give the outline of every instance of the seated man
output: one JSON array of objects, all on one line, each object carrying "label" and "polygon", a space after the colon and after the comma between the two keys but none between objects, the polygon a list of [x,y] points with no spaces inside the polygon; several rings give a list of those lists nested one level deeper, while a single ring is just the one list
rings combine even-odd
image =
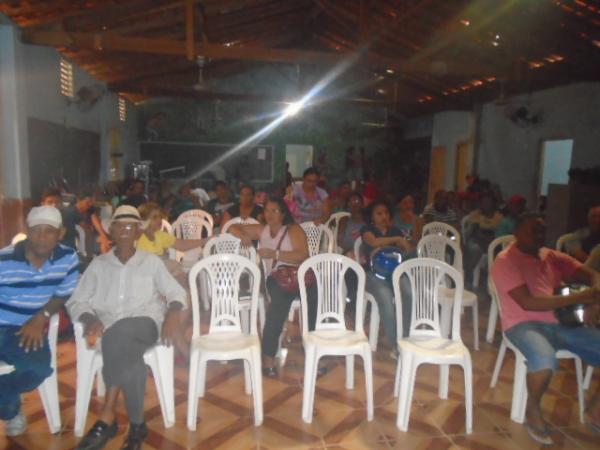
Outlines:
[{"label": "seated man", "polygon": [[16,244],[0,250],[0,361],[13,366],[15,370],[8,374],[0,375],[0,418],[6,422],[5,430],[6,436],[15,436],[25,432],[27,421],[21,410],[21,394],[37,388],[52,372],[50,361],[51,357],[45,329],[48,319],[61,308],[75,288],[79,274],[79,260],[74,250],[58,244],[64,234],[59,210],[50,206],[33,207],[27,217],[27,239]]},{"label": "seated man", "polygon": [[[82,450],[100,449],[117,434],[116,409],[118,395],[122,390],[130,423],[129,432],[122,449],[140,449],[148,432],[144,419],[144,400],[147,370],[143,357],[146,350],[157,343],[160,329],[163,342],[168,345],[174,342],[181,343],[179,313],[186,305],[186,293],[170,274],[158,256],[136,249],[135,242],[141,235],[141,218],[136,208],[125,204],[116,209],[109,229],[116,248],[94,259],[84,274],[77,288],[69,300],[67,306],[72,319],[82,322],[88,342],[93,343],[96,336],[102,336],[103,375],[107,390],[102,414],[76,448]],[[163,297],[167,300],[166,308]]]},{"label": "seated man", "polygon": [[436,222],[442,222],[452,226],[459,231],[459,220],[457,212],[449,206],[448,193],[444,190],[438,190],[434,195],[433,203],[427,205],[424,209],[422,215],[425,223]]},{"label": "seated man", "polygon": [[600,206],[597,206],[590,209],[588,213],[588,226],[580,229],[574,232],[575,238],[566,243],[566,252],[581,262],[586,261],[594,248],[600,244]]},{"label": "seated man", "polygon": [[[527,367],[527,380],[528,398],[526,410],[526,425],[529,435],[540,444],[553,444],[541,410],[540,401],[549,384],[553,372],[558,366],[555,354],[558,349],[568,350],[581,357],[584,362],[596,367],[600,365],[600,329],[593,327],[569,327],[559,324],[553,312],[556,308],[581,303],[589,305],[586,312],[590,322],[597,321],[598,305],[600,301],[600,275],[586,267],[568,255],[543,247],[545,240],[545,222],[539,214],[523,214],[519,218],[515,232],[516,242],[499,254],[492,268],[492,275],[500,298],[502,326],[506,336],[525,356]],[[589,402],[586,417],[589,426],[600,434],[600,385]],[[588,284],[592,287],[576,294],[566,295],[553,295],[563,281],[576,281]]]}]

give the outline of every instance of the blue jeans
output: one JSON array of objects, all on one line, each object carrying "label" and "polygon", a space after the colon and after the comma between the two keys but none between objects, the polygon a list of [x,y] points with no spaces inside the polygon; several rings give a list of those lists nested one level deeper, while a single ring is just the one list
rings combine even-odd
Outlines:
[{"label": "blue jeans", "polygon": [[0,376],[0,420],[10,420],[18,414],[21,404],[20,394],[36,389],[52,372],[50,364],[50,351],[47,337],[44,337],[44,346],[36,351],[25,352],[19,345],[19,337],[14,334],[19,331],[20,326],[0,326],[0,360],[12,365],[16,368],[12,373]]},{"label": "blue jeans", "polygon": [[[373,295],[378,305],[380,318],[383,323],[384,330],[390,344],[395,348],[397,339],[397,331],[394,292],[391,280],[384,280],[377,277],[368,269],[366,271],[366,290]],[[402,297],[402,332],[403,337],[408,336],[410,325],[412,305],[412,293],[409,280],[404,275],[400,280],[400,286]]]},{"label": "blue jeans", "polygon": [[557,350],[567,350],[577,355],[586,363],[596,367],[600,366],[600,329],[589,327],[567,327],[559,324],[536,321],[528,321],[516,325],[504,332],[508,338],[523,354],[526,360],[528,373],[547,369],[556,370],[558,365],[555,354]]}]

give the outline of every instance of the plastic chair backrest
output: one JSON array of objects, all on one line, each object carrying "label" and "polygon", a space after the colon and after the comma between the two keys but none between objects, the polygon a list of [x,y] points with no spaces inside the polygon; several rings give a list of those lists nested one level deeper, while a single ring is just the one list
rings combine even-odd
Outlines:
[{"label": "plastic chair backrest", "polygon": [[[365,285],[365,272],[359,264],[346,256],[330,253],[313,256],[304,261],[298,269],[298,280],[304,280],[305,275],[310,269],[315,273],[318,295],[318,303],[315,330],[330,329],[346,329],[344,316],[345,308],[346,290],[345,275],[349,270],[355,272],[358,280],[356,302],[355,331],[361,330]],[[302,335],[308,334],[308,323],[307,289],[305,283],[299,282],[302,313]]]},{"label": "plastic chair backrest", "polygon": [[17,243],[27,239],[27,235],[26,234],[21,232],[22,233],[18,233],[12,238],[11,242],[11,246],[12,245],[18,244]]},{"label": "plastic chair backrest", "polygon": [[200,273],[205,273],[209,282],[210,295],[212,304],[209,333],[222,332],[241,332],[239,297],[240,285],[240,279],[245,272],[251,276],[251,301],[250,334],[257,335],[257,304],[260,282],[260,271],[257,265],[244,256],[223,253],[211,255],[197,262],[190,270],[188,278],[191,294],[191,300],[193,323],[193,331],[192,338],[200,337],[200,312],[198,291],[196,282]]},{"label": "plastic chair backrest", "polygon": [[409,337],[442,337],[441,332],[438,299],[439,287],[445,284],[445,280],[449,278],[453,283],[455,287],[453,291],[454,295],[452,314],[452,325],[451,340],[456,341],[461,341],[460,332],[460,324],[461,304],[463,293],[463,277],[458,271],[445,262],[430,258],[416,258],[404,262],[395,269],[392,275],[392,280],[396,305],[396,319],[398,328],[398,336],[402,336],[402,307],[399,306],[402,300],[402,295],[400,287],[400,277],[406,275],[410,284],[412,295],[411,322],[409,333]]},{"label": "plastic chair backrest", "polygon": [[417,253],[419,257],[436,259],[445,262],[449,262],[449,257],[452,262],[452,267],[456,269],[461,274],[463,269],[462,262],[462,252],[458,243],[446,236],[438,234],[429,234],[422,237],[417,246]]},{"label": "plastic chair backrest", "polygon": [[557,240],[555,249],[561,252],[566,252],[566,249],[567,243],[576,239],[576,234],[574,233],[568,233],[561,235]]},{"label": "plastic chair backrest", "polygon": [[198,217],[191,216],[185,217],[180,216],[172,225],[173,232],[176,237],[180,239],[202,239],[203,230],[205,230],[208,236],[212,235],[213,228],[212,224],[205,219]]},{"label": "plastic chair backrest", "polygon": [[224,224],[221,228],[220,232],[225,234],[230,227],[230,226],[236,224],[245,224],[243,225],[252,224],[259,224],[260,222],[254,218],[250,217],[244,219],[239,216],[231,219]]},{"label": "plastic chair backrest", "polygon": [[342,218],[346,217],[350,217],[352,215],[348,212],[338,212],[332,214],[325,224],[328,228],[332,230],[335,239],[336,238],[337,239],[338,234],[339,224]]},{"label": "plastic chair backrest", "polygon": [[230,234],[225,233],[224,235],[223,233],[217,236],[214,236],[207,241],[203,249],[203,257],[205,258],[213,254],[220,254],[224,253],[231,254],[240,254],[241,241],[240,239]]},{"label": "plastic chair backrest", "polygon": [[[314,222],[305,222],[300,224],[304,231],[307,237],[309,256],[314,256],[321,253],[321,247],[325,246],[327,254],[333,252],[334,239],[332,231],[326,226],[322,224],[318,225],[314,224]],[[324,234],[327,240],[323,242],[323,236]]]},{"label": "plastic chair backrest", "polygon": [[80,225],[76,224],[75,229],[77,233],[75,244],[76,244],[76,249],[78,253],[84,256],[87,256],[86,247],[86,235],[85,231]]},{"label": "plastic chair backrest", "polygon": [[199,209],[192,209],[181,213],[177,219],[178,220],[181,218],[185,219],[192,218],[200,218],[205,220],[209,222],[211,226],[211,230],[214,225],[214,221],[212,215],[206,211]]},{"label": "plastic chair backrest", "polygon": [[497,256],[500,252],[497,250],[504,250],[515,241],[515,235],[507,235],[496,238],[492,241],[488,247],[487,257],[488,265],[488,293],[497,306],[500,314],[500,318],[502,318],[501,309],[501,304],[492,275],[492,266]]},{"label": "plastic chair backrest", "polygon": [[431,222],[424,225],[422,231],[422,237],[431,234],[439,234],[444,236],[448,236],[452,239],[456,241],[460,246],[461,242],[461,237],[459,232],[453,227],[445,223],[441,222]]}]

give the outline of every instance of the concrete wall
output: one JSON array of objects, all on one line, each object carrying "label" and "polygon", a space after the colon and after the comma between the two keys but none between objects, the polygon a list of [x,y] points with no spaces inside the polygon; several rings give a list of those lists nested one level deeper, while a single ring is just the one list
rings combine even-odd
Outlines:
[{"label": "concrete wall", "polygon": [[74,102],[68,100],[60,91],[60,54],[52,48],[21,44],[18,29],[10,24],[0,24],[0,137],[3,178],[2,191],[5,197],[21,199],[30,197],[29,180],[29,166],[27,140],[27,118],[34,118],[78,129],[94,132],[100,134],[101,172],[99,178],[101,183],[109,179],[111,151],[124,153],[125,163],[136,159],[138,154],[137,113],[134,105],[127,102],[127,121],[119,122],[118,95],[107,91],[104,85],[73,63],[74,92],[84,86],[101,85],[105,92],[101,99],[88,111],[84,111]]},{"label": "concrete wall", "polygon": [[[531,94],[511,98],[506,105],[498,105],[494,102],[486,103],[482,109],[480,133],[480,144],[478,148],[478,171],[481,176],[499,184],[505,197],[518,193],[525,195],[532,206],[537,194],[541,146],[542,140],[567,139],[574,139],[571,168],[584,168],[600,165],[600,83],[578,83],[571,85],[535,92]],[[519,126],[507,117],[520,106],[526,106],[532,115],[540,114],[540,122],[534,125]]]}]

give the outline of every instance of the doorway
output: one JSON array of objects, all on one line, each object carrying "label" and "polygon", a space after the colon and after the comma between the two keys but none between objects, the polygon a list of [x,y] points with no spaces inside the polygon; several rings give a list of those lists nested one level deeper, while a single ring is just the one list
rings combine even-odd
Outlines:
[{"label": "doorway", "polygon": [[559,184],[566,185],[569,181],[569,177],[568,172],[570,168],[571,164],[573,143],[573,139],[565,139],[561,140],[546,140],[542,142],[542,147],[539,174],[539,178],[538,195],[547,197],[549,184]]}]

